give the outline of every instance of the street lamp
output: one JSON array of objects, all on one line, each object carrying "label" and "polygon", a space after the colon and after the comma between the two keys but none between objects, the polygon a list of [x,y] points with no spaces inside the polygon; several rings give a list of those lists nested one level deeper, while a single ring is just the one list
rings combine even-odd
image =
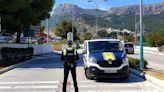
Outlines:
[{"label": "street lamp", "polygon": [[[96,8],[98,11],[99,7],[98,3],[94,0],[88,0],[88,2],[92,2],[96,4]],[[96,16],[96,31],[98,31],[97,28],[98,20]],[[107,2],[109,0],[99,0],[102,1]]]},{"label": "street lamp", "polygon": [[[72,26],[71,24],[72,27],[72,31],[73,37],[71,38],[74,38],[74,33],[73,20],[73,6],[71,6],[72,10]],[[73,41],[74,39],[71,40]]]},{"label": "street lamp", "polygon": [[143,0],[140,0],[140,70],[142,70],[143,72],[144,68],[144,62],[143,55],[144,57],[143,52]]}]

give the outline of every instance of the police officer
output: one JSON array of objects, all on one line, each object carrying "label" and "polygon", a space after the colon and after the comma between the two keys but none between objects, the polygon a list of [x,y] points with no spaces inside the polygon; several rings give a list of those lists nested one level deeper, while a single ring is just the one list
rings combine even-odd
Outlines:
[{"label": "police officer", "polygon": [[79,60],[79,56],[76,50],[77,49],[72,48],[72,41],[68,41],[67,45],[68,43],[68,48],[63,50],[62,52],[61,59],[62,60],[64,61],[64,77],[63,88],[63,92],[66,92],[66,88],[67,82],[69,72],[70,70],[72,75],[75,91],[76,92],[78,92],[78,89],[76,77],[76,70],[77,62],[75,61]]}]

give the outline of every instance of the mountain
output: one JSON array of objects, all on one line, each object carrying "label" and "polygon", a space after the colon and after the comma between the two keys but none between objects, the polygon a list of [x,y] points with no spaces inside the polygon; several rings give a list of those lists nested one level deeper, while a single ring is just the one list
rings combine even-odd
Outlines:
[{"label": "mountain", "polygon": [[[135,14],[135,13],[139,14],[140,8],[140,6],[138,5],[130,5],[128,6],[119,7],[115,8],[111,8],[108,12],[107,10],[107,14],[113,14],[120,15]],[[164,2],[162,3],[148,5],[144,5],[144,14],[157,14],[164,11]]]},{"label": "mountain", "polygon": [[[120,29],[125,28],[130,30],[134,30],[135,20],[135,15],[137,16],[136,20],[139,21],[139,5],[131,5],[120,7],[112,8],[106,11],[102,10],[94,9],[85,9],[81,8],[76,5],[65,3],[67,4],[62,4],[57,7],[54,11],[54,13],[50,18],[50,19],[49,23],[51,27],[58,24],[61,20],[66,20],[73,21],[75,25],[76,24],[81,25],[79,26],[83,28],[86,27],[86,26],[90,28],[94,31],[95,26],[96,24],[95,20],[98,19],[98,28],[108,28],[110,27]],[[148,31],[157,31],[163,29],[164,29],[164,2],[161,3],[148,5],[144,5],[144,16],[145,30]]]},{"label": "mountain", "polygon": [[97,16],[102,16],[106,11],[94,9],[85,9],[81,8],[76,5],[71,4],[67,3],[63,4],[62,4],[57,7],[54,11],[54,15],[58,15],[69,14],[79,15],[80,14],[85,14]]}]

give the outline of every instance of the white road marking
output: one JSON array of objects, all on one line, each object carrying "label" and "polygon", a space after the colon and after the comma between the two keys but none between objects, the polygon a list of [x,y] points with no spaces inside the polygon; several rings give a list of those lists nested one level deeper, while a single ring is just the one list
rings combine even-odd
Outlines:
[{"label": "white road marking", "polygon": [[[85,81],[78,81],[78,84],[79,88],[84,89],[89,89],[84,91],[82,90],[79,92],[108,92],[110,91],[106,89],[104,90],[100,90],[100,88],[106,88],[111,89],[110,92],[122,92],[122,90],[121,89],[119,90],[120,89],[113,90],[112,88],[122,88],[127,87],[125,88],[129,87],[129,90],[128,89],[123,91],[124,92],[128,92],[130,89],[137,88],[135,89],[139,88],[140,90],[138,91],[142,92],[149,92],[149,91],[153,92],[158,92],[160,89],[158,89],[157,88],[157,87],[154,87],[154,85],[151,85],[147,82],[141,83],[143,84],[137,83],[132,83],[128,84],[127,82],[127,84],[125,83],[124,85],[120,84],[106,83],[98,83],[94,81],[87,80]],[[21,82],[0,82],[0,90],[8,90],[19,89],[23,90],[32,89],[54,89],[54,91],[52,92],[55,92],[55,89],[63,87],[62,86],[62,81],[21,81],[23,82],[19,81]],[[73,90],[74,86],[73,87],[73,83],[71,80],[71,85],[67,85],[72,89],[71,91]],[[153,87],[157,90],[155,90],[149,89],[150,88]],[[139,92],[136,90],[134,89],[133,92]],[[40,91],[34,91],[37,92],[42,92]],[[95,90],[90,90],[93,89]],[[32,91],[27,91],[30,92]],[[68,81],[69,83],[69,80]],[[26,85],[27,84],[29,85]],[[150,85],[147,85],[148,84]]]},{"label": "white road marking", "polygon": [[[0,84],[49,84],[47,83],[52,84],[61,83],[63,81],[22,81],[18,82],[0,82]],[[96,83],[93,81],[78,81],[78,83]],[[71,83],[73,83],[72,80]]]},{"label": "white road marking", "polygon": [[61,83],[58,81],[26,81],[20,82],[22,81],[18,82],[0,82],[0,84],[40,84],[53,83]]},{"label": "white road marking", "polygon": [[[158,91],[153,91],[141,90],[132,90],[134,91],[128,90],[93,90],[95,91],[91,90],[86,90],[84,91],[79,91],[82,92],[160,92]],[[73,92],[75,91],[70,91]]]},{"label": "white road marking", "polygon": [[0,86],[0,89],[10,89],[12,87],[10,86]]},{"label": "white road marking", "polygon": [[20,89],[27,89],[31,88],[29,89],[40,88],[46,88],[44,89],[50,88],[48,89],[52,88],[54,88],[52,89],[59,87],[57,86],[17,86],[13,88]]}]

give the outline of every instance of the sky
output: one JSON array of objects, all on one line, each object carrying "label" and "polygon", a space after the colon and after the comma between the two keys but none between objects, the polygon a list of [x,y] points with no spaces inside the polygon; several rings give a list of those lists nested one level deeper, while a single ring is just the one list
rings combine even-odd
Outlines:
[{"label": "sky", "polygon": [[[98,3],[98,5],[99,9],[106,10],[107,10],[113,7],[119,7],[128,5],[132,5],[136,4],[135,5],[140,3],[140,0],[106,0],[106,2],[103,1],[105,0],[90,0],[92,1],[96,1],[94,2]],[[77,5],[82,8],[90,9],[94,9],[96,8],[96,4],[93,2],[88,2],[88,0],[55,0],[55,3],[53,9],[54,9],[61,4],[66,3],[76,4]],[[164,0],[143,0],[144,4],[156,4],[154,3],[164,2]]]}]

